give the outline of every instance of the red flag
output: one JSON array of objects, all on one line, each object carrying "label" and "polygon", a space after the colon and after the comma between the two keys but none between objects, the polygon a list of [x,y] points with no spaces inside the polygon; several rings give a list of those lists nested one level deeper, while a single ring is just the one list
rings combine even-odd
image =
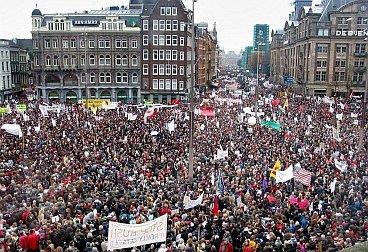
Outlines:
[{"label": "red flag", "polygon": [[214,216],[218,216],[219,214],[219,209],[218,200],[218,196],[216,196],[214,197],[213,210],[212,208],[213,214]]},{"label": "red flag", "polygon": [[271,102],[271,104],[273,107],[277,107],[280,103],[280,99],[279,98],[275,98],[277,99],[273,99]]},{"label": "red flag", "polygon": [[203,106],[201,107],[200,108],[202,117],[203,116],[215,116],[215,113],[213,107],[207,106]]},{"label": "red flag", "polygon": [[180,102],[180,100],[178,99],[174,99],[171,101],[171,105],[178,105]]},{"label": "red flag", "polygon": [[148,118],[148,119],[152,119],[158,112],[157,109],[152,108],[148,108],[146,111],[144,116]]}]

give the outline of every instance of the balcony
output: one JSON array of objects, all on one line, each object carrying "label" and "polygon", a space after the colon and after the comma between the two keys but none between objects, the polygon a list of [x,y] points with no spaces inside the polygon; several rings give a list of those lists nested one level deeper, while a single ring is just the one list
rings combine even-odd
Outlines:
[{"label": "balcony", "polygon": [[49,65],[45,65],[44,68],[45,71],[59,71],[60,69],[60,67],[58,66]]},{"label": "balcony", "polygon": [[367,53],[365,52],[354,52],[354,56],[357,57],[366,57]]},{"label": "balcony", "polygon": [[366,68],[365,66],[354,66],[354,72],[363,72],[367,69]]},{"label": "balcony", "polygon": [[64,81],[64,86],[78,86],[78,81],[76,80],[72,80],[74,81]]}]

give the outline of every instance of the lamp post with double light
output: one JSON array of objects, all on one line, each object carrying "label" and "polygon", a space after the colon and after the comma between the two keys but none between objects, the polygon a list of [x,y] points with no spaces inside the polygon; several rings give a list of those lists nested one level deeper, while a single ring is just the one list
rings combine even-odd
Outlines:
[{"label": "lamp post with double light", "polygon": [[358,146],[358,150],[361,151],[363,147],[364,138],[365,134],[366,118],[367,103],[368,91],[368,37],[365,38],[366,44],[365,50],[366,62],[366,69],[365,85],[364,96],[362,104],[363,105],[362,112],[362,118],[360,123],[359,140]]},{"label": "lamp post with double light", "polygon": [[256,76],[256,80],[255,97],[255,118],[258,119],[257,112],[258,114],[258,102],[259,84],[259,77],[260,59],[260,46],[264,46],[265,44],[260,41],[260,37],[258,38],[257,47],[257,63]]}]

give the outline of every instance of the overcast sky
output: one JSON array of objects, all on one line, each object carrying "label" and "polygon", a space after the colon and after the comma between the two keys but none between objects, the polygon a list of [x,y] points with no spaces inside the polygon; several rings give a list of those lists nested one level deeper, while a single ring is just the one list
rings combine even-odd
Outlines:
[{"label": "overcast sky", "polygon": [[[197,0],[195,7],[195,22],[207,22],[211,30],[215,21],[218,33],[219,45],[227,52],[232,50],[237,53],[246,46],[252,45],[253,28],[254,24],[270,24],[270,33],[272,29],[282,29],[289,14],[293,9],[291,3],[295,0]],[[115,6],[128,5],[129,0],[60,0],[11,0],[7,1],[1,1],[0,16],[0,38],[4,39],[19,38],[31,38],[31,13],[37,4],[42,13],[66,13],[81,12],[85,10],[94,10],[104,8],[108,6]],[[183,0],[184,4],[191,9],[192,6],[192,0]],[[314,0],[314,4],[320,3],[320,0]]]}]

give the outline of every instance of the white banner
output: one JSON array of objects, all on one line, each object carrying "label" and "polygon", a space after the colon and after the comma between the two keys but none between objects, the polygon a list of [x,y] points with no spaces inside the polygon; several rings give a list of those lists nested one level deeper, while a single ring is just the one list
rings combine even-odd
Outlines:
[{"label": "white banner", "polygon": [[201,204],[202,204],[204,193],[202,193],[197,199],[193,200],[191,200],[189,196],[185,195],[184,198],[184,202],[183,200],[184,205],[184,209],[190,209],[195,207]]},{"label": "white banner", "polygon": [[124,224],[116,222],[109,222],[108,239],[108,250],[112,251],[116,249],[131,248],[138,246],[160,242],[166,242],[167,226],[167,214],[166,214],[156,219],[142,224]]}]

